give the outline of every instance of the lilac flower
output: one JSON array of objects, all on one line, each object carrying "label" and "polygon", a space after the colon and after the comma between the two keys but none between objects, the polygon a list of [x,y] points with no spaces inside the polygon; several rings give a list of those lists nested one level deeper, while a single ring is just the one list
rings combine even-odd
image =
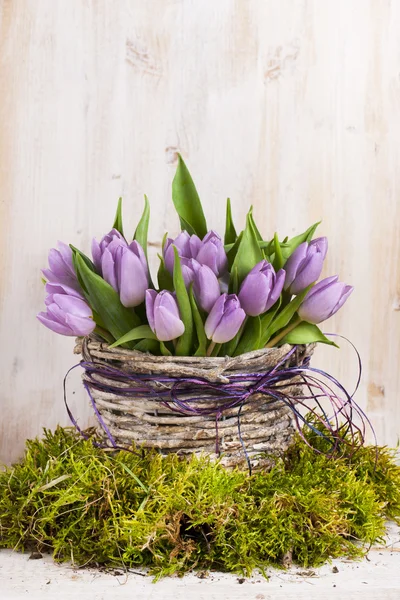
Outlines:
[{"label": "lilac flower", "polygon": [[63,284],[47,283],[46,288],[48,295],[45,300],[46,308],[46,312],[41,312],[36,316],[40,322],[53,331],[60,334],[70,336],[83,336],[88,335],[95,329],[96,325],[94,321],[91,309],[80,294],[74,289]]},{"label": "lilac flower", "polygon": [[137,241],[133,241],[128,247],[118,240],[114,238],[104,250],[101,257],[101,270],[103,278],[119,293],[121,303],[126,307],[135,307],[142,303],[145,298],[145,294],[149,284],[149,276],[147,262],[143,249]]},{"label": "lilac flower", "polygon": [[338,281],[338,276],[333,276],[322,280],[311,289],[306,296],[298,311],[299,317],[306,322],[317,324],[327,319],[337,312],[343,305],[354,289],[353,287],[344,283]]},{"label": "lilac flower", "polygon": [[283,268],[276,273],[272,265],[265,260],[263,260],[256,265],[248,274],[242,283],[238,297],[241,305],[247,315],[253,316],[257,316],[265,312],[275,304],[281,294],[286,274]]},{"label": "lilac flower", "polygon": [[215,303],[205,323],[205,332],[207,337],[215,343],[224,343],[229,341],[235,337],[246,317],[245,311],[241,308],[239,300],[237,296],[233,294],[230,295],[222,294]]},{"label": "lilac flower", "polygon": [[72,249],[63,242],[57,241],[58,250],[54,248],[50,249],[48,257],[49,269],[43,269],[42,272],[47,281],[53,283],[60,283],[76,290],[80,289],[75,270],[73,266],[72,257]]},{"label": "lilac flower", "polygon": [[180,317],[178,305],[172,293],[168,291],[164,290],[158,293],[154,290],[150,289],[146,291],[146,312],[149,325],[151,329],[159,341],[169,341],[178,338],[184,333],[185,327]]},{"label": "lilac flower", "polygon": [[318,280],[322,270],[323,262],[327,252],[328,246],[328,242],[326,237],[322,237],[314,240],[309,243],[305,242],[299,245],[289,258],[284,266],[286,273],[285,288],[291,294],[298,294],[311,284]]}]

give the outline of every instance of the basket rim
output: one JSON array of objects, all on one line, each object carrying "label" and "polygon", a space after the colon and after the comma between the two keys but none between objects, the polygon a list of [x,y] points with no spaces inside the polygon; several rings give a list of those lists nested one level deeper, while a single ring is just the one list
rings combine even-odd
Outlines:
[{"label": "basket rim", "polygon": [[97,346],[96,350],[105,352],[110,355],[115,359],[119,356],[135,358],[152,362],[158,364],[174,363],[178,365],[184,363],[200,364],[205,367],[210,366],[218,366],[226,364],[229,361],[236,362],[240,362],[272,355],[277,354],[277,360],[282,358],[296,347],[300,350],[310,349],[316,345],[312,343],[306,344],[284,344],[278,347],[264,348],[244,353],[233,357],[228,355],[215,357],[198,357],[190,355],[184,356],[160,356],[154,355],[148,352],[143,352],[120,347],[110,348],[110,344],[106,342],[96,335],[96,334],[77,338],[74,353],[81,354],[83,345],[90,344],[92,347]]}]

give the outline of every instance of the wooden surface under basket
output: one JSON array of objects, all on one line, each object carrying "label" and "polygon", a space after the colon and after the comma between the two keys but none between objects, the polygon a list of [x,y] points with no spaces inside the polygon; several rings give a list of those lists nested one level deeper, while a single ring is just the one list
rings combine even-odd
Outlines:
[{"label": "wooden surface under basket", "polygon": [[[179,413],[162,404],[157,396],[130,395],[126,396],[96,389],[86,371],[82,377],[89,386],[95,405],[115,442],[118,446],[128,446],[132,443],[147,448],[156,448],[164,454],[175,452],[182,455],[205,453],[216,458],[216,415],[189,415]],[[112,367],[129,374],[142,374],[155,376],[148,382],[155,391],[173,384],[158,381],[157,377],[167,376],[172,378],[189,377],[201,378],[214,383],[229,383],[229,377],[235,374],[267,371],[276,366],[290,350],[292,346],[259,350],[234,357],[172,357],[157,356],[121,348],[110,349],[107,344],[92,337],[77,340],[75,352],[82,354],[83,360],[102,366]],[[242,408],[240,414],[240,430],[243,446],[240,440],[238,425],[239,406],[224,411],[218,422],[218,445],[222,464],[229,468],[237,466],[248,468],[246,453],[253,469],[269,467],[273,461],[271,457],[281,455],[291,443],[294,433],[292,412],[284,403],[264,394],[252,394]],[[220,396],[206,392],[201,397],[190,405],[197,407],[214,407],[216,413],[223,400]],[[313,353],[314,345],[298,346],[285,366],[301,365],[305,358]],[[109,379],[103,375],[92,373],[91,377],[96,381],[122,388],[139,386],[140,382],[130,381],[129,384]],[[289,392],[294,395],[299,392],[295,377],[284,383],[290,385]],[[98,433],[107,445],[112,445],[105,431],[99,424]],[[190,399],[190,393],[183,393],[185,400]]]}]

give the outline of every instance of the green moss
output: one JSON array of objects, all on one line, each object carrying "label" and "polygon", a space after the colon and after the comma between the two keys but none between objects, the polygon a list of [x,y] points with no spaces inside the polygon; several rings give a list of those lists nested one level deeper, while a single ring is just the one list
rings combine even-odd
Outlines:
[{"label": "green moss", "polygon": [[[137,453],[104,451],[77,437],[73,431],[59,428],[55,432],[45,431],[43,439],[28,441],[24,460],[0,474],[0,547],[20,549],[36,548],[52,550],[56,560],[71,560],[78,564],[146,566],[157,576],[175,573],[181,574],[193,568],[212,568],[249,574],[255,568],[281,564],[282,557],[290,551],[295,562],[303,566],[319,565],[331,557],[345,556],[358,557],[365,551],[353,541],[369,544],[383,537],[385,518],[400,518],[400,467],[396,465],[394,452],[384,448],[363,447],[354,454],[331,459],[316,453],[299,440],[271,472],[250,476],[245,472],[228,472],[204,458],[193,458],[187,461],[172,455],[164,459],[157,452]],[[314,438],[313,443],[323,449],[324,442]]]}]

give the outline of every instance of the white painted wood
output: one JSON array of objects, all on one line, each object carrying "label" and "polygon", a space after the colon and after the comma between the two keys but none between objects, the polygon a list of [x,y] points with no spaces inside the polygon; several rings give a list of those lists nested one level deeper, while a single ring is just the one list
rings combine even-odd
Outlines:
[{"label": "white painted wood", "polygon": [[0,580],[3,600],[20,600],[28,596],[30,600],[44,600],[56,596],[61,600],[73,600],[80,597],[88,600],[127,599],[148,600],[152,599],[175,600],[249,600],[328,600],[345,598],[349,600],[398,600],[400,593],[400,563],[399,528],[392,525],[389,530],[389,537],[386,543],[369,551],[367,559],[361,561],[335,560],[317,569],[304,569],[292,567],[288,570],[267,569],[268,581],[259,574],[245,580],[236,575],[212,572],[203,580],[191,573],[182,578],[165,578],[154,584],[151,577],[144,576],[140,569],[133,569],[133,573],[124,574],[123,569],[118,570],[119,575],[108,574],[94,569],[77,569],[68,564],[56,565],[47,554],[40,560],[29,560],[28,555],[0,549]]},{"label": "white painted wood", "polygon": [[[337,273],[357,289],[344,309],[325,328],[348,336],[359,348],[365,368],[358,400],[371,417],[380,443],[396,444],[399,431],[400,265],[399,145],[400,133],[400,3],[387,0],[249,0],[241,2],[230,0],[67,0],[0,0],[0,163],[1,205],[0,265],[1,389],[0,457],[7,461],[20,457],[25,439],[58,422],[68,424],[60,390],[64,373],[74,362],[71,339],[54,336],[34,319],[44,303],[39,268],[45,265],[48,248],[61,238],[89,251],[91,236],[101,236],[111,225],[118,196],[123,195],[125,218],[133,230],[146,192],[152,204],[151,240],[154,258],[164,230],[175,233],[178,225],[170,199],[170,186],[176,163],[176,150],[181,151],[195,178],[212,227],[222,229],[226,195],[231,197],[236,220],[241,225],[250,202],[264,234],[295,234],[322,217],[320,232],[329,236],[330,247],[325,274]],[[344,342],[341,350],[321,349],[315,361],[351,387],[356,377],[356,360]],[[90,410],[76,381],[76,402],[81,424],[88,423]]]}]

